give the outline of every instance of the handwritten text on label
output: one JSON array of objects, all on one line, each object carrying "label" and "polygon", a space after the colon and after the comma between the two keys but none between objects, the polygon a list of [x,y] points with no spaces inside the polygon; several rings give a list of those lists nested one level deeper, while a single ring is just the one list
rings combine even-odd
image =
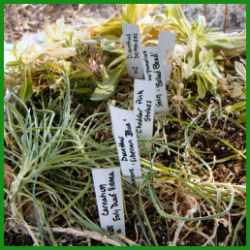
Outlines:
[{"label": "handwritten text on label", "polygon": [[143,66],[144,70],[145,78],[147,80],[153,81],[155,84],[156,89],[155,92],[155,112],[167,112],[168,108],[168,104],[167,97],[166,89],[165,80],[162,67],[160,60],[158,47],[154,46],[156,47],[145,47],[141,49],[142,61]]},{"label": "handwritten text on label", "polygon": [[136,122],[136,132],[139,138],[152,138],[153,122],[154,113],[155,93],[155,85],[153,81],[141,80],[135,79],[134,82],[134,110]]},{"label": "handwritten text on label", "polygon": [[135,127],[135,116],[133,111],[126,110],[114,107],[110,105],[110,110],[113,130],[115,139],[122,172],[123,176],[129,176],[132,180],[133,184],[135,181],[135,177],[141,177],[141,169],[139,157],[138,147],[136,134]]},{"label": "handwritten text on label", "polygon": [[105,230],[112,232],[116,232],[121,234],[125,236],[125,228],[124,217],[123,202],[121,182],[120,170],[119,166],[115,168],[101,169],[92,169],[92,173],[97,203],[101,227]]},{"label": "handwritten text on label", "polygon": [[134,78],[141,79],[143,78],[143,68],[141,64],[140,55],[140,38],[139,25],[135,24],[130,24],[124,23],[122,24],[123,34],[123,39],[127,64],[127,70],[129,75]]}]

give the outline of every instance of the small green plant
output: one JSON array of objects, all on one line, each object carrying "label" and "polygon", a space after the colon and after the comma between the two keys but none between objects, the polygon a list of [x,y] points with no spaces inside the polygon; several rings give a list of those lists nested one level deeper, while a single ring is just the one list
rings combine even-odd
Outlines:
[{"label": "small green plant", "polygon": [[[203,17],[198,18],[198,24],[186,20],[180,5],[168,5],[165,15],[152,16],[147,15],[155,7],[150,5],[126,5],[122,17],[110,20],[84,29],[87,35],[82,37],[82,31],[65,25],[62,19],[54,25],[46,27],[47,41],[42,48],[29,47],[24,51],[19,50],[17,45],[13,50],[16,60],[8,63],[5,72],[6,97],[5,104],[4,139],[4,160],[10,167],[10,186],[5,188],[5,210],[11,217],[5,219],[6,224],[13,223],[33,239],[34,245],[63,246],[68,239],[81,240],[81,245],[149,246],[204,245],[208,246],[229,245],[244,245],[244,236],[240,229],[245,222],[246,212],[246,190],[245,171],[246,149],[245,145],[246,73],[244,60],[238,56],[245,50],[245,33],[231,35],[207,30],[205,21]],[[177,48],[173,56],[173,70],[168,86],[169,107],[168,116],[161,118],[155,117],[153,138],[146,140],[138,139],[142,172],[142,181],[137,188],[122,178],[126,227],[134,230],[127,230],[127,237],[105,232],[99,226],[98,216],[91,175],[91,168],[106,168],[120,166],[112,132],[108,103],[127,109],[133,109],[131,81],[126,74],[126,65],[123,45],[121,39],[121,22],[139,23],[141,32],[142,46],[157,45],[159,30],[165,30],[177,34]],[[152,151],[145,148],[147,143],[153,144]],[[230,61],[230,69],[225,65]]]}]

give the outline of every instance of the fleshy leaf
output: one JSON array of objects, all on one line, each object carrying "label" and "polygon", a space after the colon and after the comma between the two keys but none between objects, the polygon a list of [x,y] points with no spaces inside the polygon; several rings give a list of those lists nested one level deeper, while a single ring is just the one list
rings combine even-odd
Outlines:
[{"label": "fleshy leaf", "polygon": [[25,101],[31,97],[33,92],[32,90],[33,82],[31,77],[31,73],[29,67],[25,67],[25,69],[24,80],[19,92],[19,95],[21,99]]},{"label": "fleshy leaf", "polygon": [[197,82],[196,80],[197,87],[197,91],[200,98],[203,99],[205,97],[206,93],[206,88],[200,78],[198,76]]},{"label": "fleshy leaf", "polygon": [[88,94],[92,92],[93,91],[89,88],[76,88],[72,89],[72,91],[77,93]]},{"label": "fleshy leaf", "polygon": [[108,78],[106,78],[101,84],[100,82],[92,95],[90,99],[93,101],[99,101],[107,99],[115,90],[124,71],[126,65],[125,60],[124,62],[120,64],[117,68],[111,71]]},{"label": "fleshy leaf", "polygon": [[71,80],[74,79],[85,79],[90,77],[94,74],[90,71],[88,70],[82,71],[84,70],[79,70],[72,72],[69,76],[69,77]]},{"label": "fleshy leaf", "polygon": [[246,112],[244,112],[238,117],[237,121],[241,123],[246,123]]},{"label": "fleshy leaf", "polygon": [[241,76],[242,80],[246,82],[246,70],[243,64],[239,62],[235,61],[235,69],[237,73]]}]

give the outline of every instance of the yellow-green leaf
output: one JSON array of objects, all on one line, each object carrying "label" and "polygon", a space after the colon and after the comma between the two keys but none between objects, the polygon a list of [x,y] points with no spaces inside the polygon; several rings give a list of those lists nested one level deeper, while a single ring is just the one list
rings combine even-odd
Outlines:
[{"label": "yellow-green leaf", "polygon": [[246,123],[246,112],[244,112],[238,117],[237,121],[241,123]]},{"label": "yellow-green leaf", "polygon": [[203,99],[205,97],[206,93],[206,88],[200,78],[198,76],[198,79],[196,81],[197,87],[197,91],[200,98]]},{"label": "yellow-green leaf", "polygon": [[237,73],[241,76],[242,80],[246,82],[246,70],[243,64],[239,62],[235,61],[235,69]]},{"label": "yellow-green leaf", "polygon": [[91,93],[93,91],[89,88],[75,88],[71,90],[73,91],[73,92],[85,94]]},{"label": "yellow-green leaf", "polygon": [[104,80],[104,81],[100,83],[99,82],[97,87],[94,91],[90,99],[94,101],[99,101],[107,99],[115,90],[120,79],[122,75],[126,65],[125,61],[124,60],[117,68],[113,70],[109,73],[109,77]]},{"label": "yellow-green leaf", "polygon": [[227,113],[233,113],[245,110],[246,108],[246,101],[243,101],[236,103],[232,105],[228,105],[225,109]]},{"label": "yellow-green leaf", "polygon": [[75,71],[71,73],[70,73],[69,77],[71,80],[74,79],[85,79],[90,77],[94,74],[90,71],[88,70],[82,71],[84,70],[79,70]]},{"label": "yellow-green leaf", "polygon": [[25,101],[31,97],[33,92],[32,90],[33,82],[31,77],[31,73],[29,68],[27,67],[25,67],[25,71],[23,84],[22,84],[20,89],[19,91],[19,95],[22,100]]}]

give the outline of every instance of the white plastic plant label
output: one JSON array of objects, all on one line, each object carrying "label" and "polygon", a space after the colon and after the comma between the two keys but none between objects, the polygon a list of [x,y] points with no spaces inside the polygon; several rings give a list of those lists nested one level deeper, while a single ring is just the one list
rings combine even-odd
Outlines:
[{"label": "white plastic plant label", "polygon": [[97,203],[101,227],[106,231],[119,233],[125,236],[125,225],[124,218],[123,199],[121,181],[120,170],[119,166],[114,168],[98,169],[92,169],[92,174],[94,185],[95,192]]},{"label": "white plastic plant label", "polygon": [[137,182],[137,178],[141,177],[141,170],[139,154],[138,147],[137,138],[135,128],[135,116],[133,111],[117,108],[110,105],[110,111],[112,123],[113,131],[115,139],[121,168],[123,176],[128,177],[127,179],[134,184]]},{"label": "white plastic plant label", "polygon": [[141,138],[146,138],[144,139],[150,138],[152,137],[153,127],[154,110],[155,100],[155,83],[152,81],[135,79],[134,82],[134,109],[136,124],[135,124],[137,136]]},{"label": "white plastic plant label", "polygon": [[165,31],[160,31],[159,34],[159,45],[158,43],[159,50],[161,53],[159,54],[161,63],[163,65],[163,69],[166,82],[167,84],[168,82],[170,77],[171,71],[172,57],[175,45],[176,39],[176,35]]},{"label": "white plastic plant label", "polygon": [[132,24],[122,23],[123,37],[125,52],[127,64],[127,70],[129,75],[133,78],[139,79],[143,79],[143,69],[140,58],[140,36],[139,25],[136,24]]},{"label": "white plastic plant label", "polygon": [[142,61],[143,66],[144,70],[145,80],[153,81],[155,84],[155,112],[167,112],[168,108],[167,94],[166,91],[166,85],[163,71],[159,56],[159,51],[157,46],[153,46],[155,47],[145,47],[141,49]]}]

